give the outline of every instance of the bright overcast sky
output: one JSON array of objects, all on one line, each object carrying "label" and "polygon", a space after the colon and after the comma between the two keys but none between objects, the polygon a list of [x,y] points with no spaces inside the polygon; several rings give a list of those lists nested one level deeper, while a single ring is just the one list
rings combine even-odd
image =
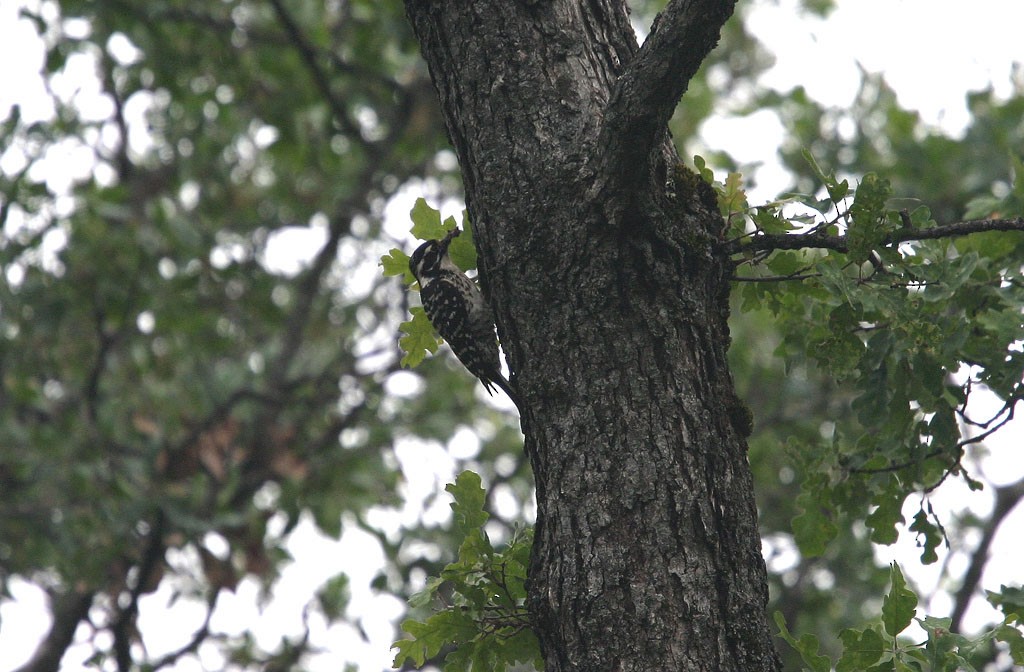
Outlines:
[{"label": "bright overcast sky", "polygon": [[[795,18],[795,0],[759,1],[748,26],[777,56],[777,63],[761,82],[784,91],[802,84],[811,96],[828,105],[845,106],[851,102],[859,84],[860,67],[870,72],[883,72],[904,106],[920,110],[925,121],[956,134],[967,123],[966,92],[991,86],[1005,96],[1011,89],[1011,63],[1024,61],[1024,0],[974,0],[968,4],[951,0],[840,0],[838,10],[827,20]],[[255,587],[243,583],[236,595],[224,597],[212,626],[221,631],[252,626],[261,642],[271,646],[282,633],[300,633],[302,606],[321,582],[340,569],[353,572],[353,609],[367,615],[360,623],[373,642],[368,647],[350,626],[336,626],[329,633],[322,624],[312,623],[314,642],[336,650],[319,659],[313,669],[337,670],[343,660],[358,660],[367,671],[386,668],[390,663],[391,622],[400,614],[400,604],[373,596],[366,585],[381,555],[350,525],[341,541],[326,540],[306,524],[296,533],[303,538],[297,557],[329,558],[330,565],[296,566],[284,571],[280,586],[291,598],[258,617],[251,613]],[[11,104],[21,104],[24,117],[44,120],[53,112],[39,78],[44,56],[30,23],[17,21],[17,2],[2,0],[0,7],[0,63],[4,63],[0,93],[0,118],[7,116]],[[761,162],[766,167],[758,172],[759,189],[751,198],[768,200],[789,184],[784,175],[771,173],[783,131],[776,120],[756,118],[707,123],[702,138],[707,146],[729,149],[740,162]],[[6,672],[22,664],[48,627],[44,598],[38,590],[22,584],[14,586],[17,602],[0,606],[0,672]],[[1005,436],[992,442],[994,457],[986,475],[1004,482],[1019,478],[1024,470],[1018,446]],[[1018,556],[997,540],[985,586],[1020,580]],[[912,538],[903,540],[896,548],[884,549],[885,557],[897,557],[925,591],[934,587],[934,568],[921,572]],[[179,612],[174,620],[183,626],[162,641],[147,642],[153,655],[180,645],[200,623],[201,613]],[[439,448],[418,448],[404,452],[409,460],[432,458],[429,465],[444,464],[446,473],[436,474],[425,487],[439,489],[452,472],[451,454]],[[148,632],[146,620],[163,620],[165,595],[157,592],[142,611],[142,632]],[[96,86],[87,69],[67,77],[66,86],[87,93]],[[1024,512],[1004,522],[1004,530],[1024,527]],[[339,562],[343,558],[368,557],[375,562],[348,567]],[[949,511],[961,494],[958,490],[946,496]],[[80,657],[64,666],[64,672],[77,672]],[[352,545],[369,550],[352,554]],[[413,469],[430,469],[423,463]]]},{"label": "bright overcast sky", "polygon": [[[776,57],[776,65],[759,80],[762,84],[784,92],[802,85],[811,97],[828,106],[849,107],[858,91],[861,70],[883,73],[904,107],[920,111],[924,122],[954,135],[964,130],[968,122],[966,92],[991,86],[997,94],[1010,95],[1013,63],[1018,63],[1018,78],[1024,78],[1024,0],[974,0],[969,3],[953,0],[839,0],[837,10],[826,19],[808,18],[794,20],[798,3],[794,0],[758,0],[747,27]],[[764,163],[765,169],[758,171],[757,187],[751,190],[751,203],[770,201],[790,185],[775,154],[784,132],[773,114],[754,115],[763,131],[750,133],[751,119],[713,120],[704,125],[702,139],[708,147],[725,148],[741,163]]]}]

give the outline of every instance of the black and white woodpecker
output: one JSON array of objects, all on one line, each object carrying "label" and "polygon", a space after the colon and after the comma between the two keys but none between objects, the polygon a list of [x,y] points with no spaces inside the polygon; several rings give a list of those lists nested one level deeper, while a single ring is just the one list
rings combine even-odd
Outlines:
[{"label": "black and white woodpecker", "polygon": [[438,333],[449,345],[456,356],[473,375],[479,378],[490,394],[495,386],[503,390],[521,411],[519,398],[501,372],[498,344],[496,339],[493,315],[476,283],[464,274],[450,258],[448,249],[452,239],[462,232],[456,227],[440,240],[430,240],[419,246],[410,257],[410,270],[419,283],[421,300],[425,313]]}]

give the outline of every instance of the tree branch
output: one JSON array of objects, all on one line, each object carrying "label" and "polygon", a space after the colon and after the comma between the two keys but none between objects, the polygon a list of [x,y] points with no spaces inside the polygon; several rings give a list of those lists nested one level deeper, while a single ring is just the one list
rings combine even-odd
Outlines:
[{"label": "tree branch", "polygon": [[218,587],[212,587],[206,602],[206,614],[203,625],[194,633],[190,641],[180,648],[165,655],[151,664],[151,670],[159,670],[175,663],[184,656],[196,652],[201,644],[211,636],[210,627],[214,608],[220,591]]},{"label": "tree branch", "polygon": [[1000,526],[1007,516],[1024,498],[1024,478],[1011,484],[995,488],[996,497],[992,515],[983,527],[983,535],[977,547],[971,556],[970,563],[960,586],[955,595],[950,628],[951,632],[960,632],[963,618],[980,582],[984,568],[987,563],[990,546]]},{"label": "tree branch", "polygon": [[21,667],[15,672],[58,672],[63,655],[72,642],[79,622],[86,618],[92,603],[93,592],[79,592],[73,589],[59,596],[51,596],[53,622],[49,632],[37,649],[31,660]]},{"label": "tree branch", "polygon": [[319,63],[315,47],[310,44],[294,19],[284,6],[281,0],[271,0],[271,4],[291,42],[298,51],[311,75],[318,90],[330,107],[334,117],[341,128],[355,142],[368,149],[369,144],[356,123],[350,118],[343,102],[334,92],[329,77]]},{"label": "tree branch", "polygon": [[[844,235],[829,235],[818,232],[804,234],[758,234],[746,239],[729,241],[722,246],[720,250],[729,255],[765,251],[812,249],[826,249],[844,253],[849,251],[848,238]],[[901,228],[884,237],[881,242],[882,247],[906,242],[947,238],[955,237],[990,231],[1024,231],[1024,218],[1019,217],[1011,219],[991,219],[963,221],[924,229],[910,228]]]},{"label": "tree branch", "polygon": [[113,648],[119,672],[128,672],[134,667],[130,651],[138,609],[138,601],[149,585],[152,576],[163,561],[165,549],[164,538],[165,516],[162,510],[158,510],[147,540],[146,546],[137,565],[135,584],[131,589],[129,602],[120,612],[111,629],[114,640]]},{"label": "tree branch", "polygon": [[665,138],[668,122],[691,79],[707,55],[718,44],[721,28],[734,11],[735,0],[672,0],[656,18],[648,37],[633,59],[627,64],[611,94],[602,131],[608,164],[626,181],[636,181],[646,178],[649,172],[640,168],[648,165],[653,151]]}]

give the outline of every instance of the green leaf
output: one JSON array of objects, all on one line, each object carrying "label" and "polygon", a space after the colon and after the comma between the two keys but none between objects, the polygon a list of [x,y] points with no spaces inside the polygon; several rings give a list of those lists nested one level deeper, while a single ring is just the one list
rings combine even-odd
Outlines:
[{"label": "green leaf", "polygon": [[891,197],[885,201],[884,210],[898,212],[902,210],[907,210],[910,215],[912,225],[916,228],[918,228],[927,223],[931,223],[929,209],[919,198]]},{"label": "green leaf", "polygon": [[[786,219],[782,217],[779,210],[772,207],[763,206],[752,209],[751,217],[758,229],[766,233],[783,233],[793,229],[793,225]],[[801,265],[807,265],[803,260]],[[797,256],[794,252],[789,254]]]},{"label": "green leaf", "polygon": [[441,577],[430,577],[424,588],[410,596],[408,602],[411,607],[416,608],[425,607],[431,603],[435,596],[438,588],[446,581]]},{"label": "green leaf", "polygon": [[847,235],[851,259],[858,263],[862,263],[868,259],[871,252],[880,246],[886,235],[897,227],[885,217],[885,203],[891,197],[892,191],[889,181],[869,172],[863,178],[856,192],[854,202],[850,209],[851,219]]},{"label": "green leaf", "polygon": [[850,304],[859,304],[858,288],[854,280],[844,273],[842,268],[834,258],[828,258],[816,264],[815,269],[821,276],[821,284],[836,300]]},{"label": "green leaf", "polygon": [[953,672],[974,672],[974,668],[965,657],[973,649],[979,644],[983,643],[990,639],[993,633],[983,633],[976,641],[950,631],[951,618],[926,617],[917,621],[927,633],[928,637],[925,646],[927,657],[934,670],[949,670]]},{"label": "green leaf", "polygon": [[999,210],[1003,203],[1003,199],[988,195],[976,197],[967,202],[965,215],[965,219],[978,219],[987,218],[996,215],[1000,215]]},{"label": "green leaf", "polygon": [[839,634],[844,647],[843,653],[836,665],[836,672],[858,672],[877,662],[881,659],[885,645],[885,641],[882,635],[872,628],[862,630],[846,629]]},{"label": "green leaf", "polygon": [[742,187],[742,174],[735,172],[730,172],[727,176],[725,183],[723,192],[719,195],[719,207],[723,216],[728,216],[746,212],[749,208],[746,195]]},{"label": "green leaf", "polygon": [[897,564],[892,563],[890,573],[891,589],[883,600],[882,613],[882,622],[886,632],[889,636],[894,638],[909,626],[916,614],[916,607],[918,599],[915,593],[908,588],[902,573]]},{"label": "green leaf", "polygon": [[520,661],[542,666],[539,645],[533,632],[526,627],[525,590],[526,571],[533,531],[516,530],[508,546],[497,554],[482,529],[490,517],[483,509],[487,495],[476,472],[464,471],[446,489],[454,498],[452,505],[455,528],[463,537],[457,561],[446,565],[439,578],[431,579],[425,588],[409,602],[415,606],[426,606],[443,582],[451,588],[450,606],[424,622],[407,621],[402,627],[414,637],[411,644],[407,639],[396,643],[399,653],[395,661],[396,666],[408,660],[420,665],[419,659],[432,657],[447,642],[456,647],[445,659],[444,670],[502,670]]},{"label": "green leaf", "polygon": [[885,491],[875,498],[874,503],[878,506],[865,518],[865,524],[872,530],[870,537],[873,542],[886,545],[895,543],[898,538],[897,525],[903,522],[902,507],[906,494],[892,483],[893,489]]},{"label": "green leaf", "polygon": [[410,214],[413,224],[411,231],[414,236],[421,240],[436,240],[444,237],[448,230],[442,224],[439,210],[430,207],[424,198],[417,198]]},{"label": "green leaf", "polygon": [[383,275],[386,277],[401,275],[403,283],[407,285],[413,283],[415,279],[410,270],[409,265],[409,256],[397,248],[393,248],[388,254],[384,255],[380,258],[380,264],[383,269]]},{"label": "green leaf", "polygon": [[826,514],[821,501],[809,492],[803,492],[797,499],[796,504],[801,513],[792,520],[792,528],[795,540],[802,554],[808,557],[815,557],[823,554],[828,544],[836,537],[838,530],[835,524]]},{"label": "green leaf", "polygon": [[409,619],[402,623],[402,629],[412,637],[412,639],[397,640],[391,647],[399,649],[392,666],[401,668],[406,661],[412,661],[418,667],[422,666],[426,660],[437,655],[445,644],[471,639],[477,633],[477,627],[471,616],[460,610],[450,609],[435,614],[423,622]]},{"label": "green leaf", "polygon": [[767,267],[775,274],[781,276],[786,276],[794,274],[807,269],[809,265],[806,259],[802,254],[795,252],[779,252],[772,255],[766,263]]},{"label": "green leaf", "polygon": [[432,354],[437,352],[441,342],[436,335],[433,327],[422,308],[417,306],[411,309],[412,319],[399,324],[399,330],[406,335],[399,339],[399,346],[405,352],[400,362],[403,367],[416,367],[422,362],[428,352]]},{"label": "green leaf", "polygon": [[[477,252],[474,242],[473,231],[469,220],[467,211],[463,209],[463,219],[461,229],[462,233],[453,239],[449,246],[449,255],[453,262],[463,271],[468,271],[477,268]],[[450,217],[445,222],[444,227],[449,230],[456,227],[455,220]]]},{"label": "green leaf", "polygon": [[818,654],[819,643],[818,638],[811,634],[804,634],[797,641],[788,629],[781,611],[775,611],[774,616],[775,622],[779,629],[779,635],[795,650],[800,654],[803,660],[813,672],[831,672],[832,667],[831,660],[826,656]]},{"label": "green leaf", "polygon": [[707,167],[705,159],[699,155],[694,155],[693,160],[695,168],[702,179],[713,187],[715,182],[713,171]]},{"label": "green leaf", "polygon": [[455,483],[447,485],[445,489],[453,496],[454,501],[451,505],[454,515],[454,522],[457,530],[464,534],[480,530],[489,518],[489,514],[484,511],[486,500],[486,493],[481,486],[480,476],[474,472],[467,470],[457,476]]},{"label": "green leaf", "polygon": [[[943,536],[935,524],[932,523],[923,507],[915,516],[913,521],[909,529],[913,532],[916,532],[919,536],[919,545],[923,547],[921,559],[922,563],[927,564],[933,563],[937,561],[937,556],[936,549],[943,540]],[[920,541],[923,537],[923,543]]]},{"label": "green leaf", "polygon": [[528,664],[537,670],[543,670],[544,666],[543,658],[541,655],[539,642],[533,630],[524,628],[509,637],[502,639],[501,652],[504,663],[508,666],[518,664]]},{"label": "green leaf", "polygon": [[838,204],[849,192],[849,184],[847,180],[837,181],[834,172],[830,172],[826,175],[811,153],[806,149],[802,149],[801,153],[803,157],[817,177],[824,185],[833,203]]},{"label": "green leaf", "polygon": [[493,650],[485,646],[481,646],[481,642],[470,640],[461,643],[446,656],[442,668],[443,672],[474,672],[478,670],[503,670],[505,666],[497,667]]},{"label": "green leaf", "polygon": [[968,202],[965,215],[965,219],[1006,218],[1024,215],[1024,160],[1016,154],[1010,154],[1012,181],[1012,188],[1005,196],[999,197],[988,195],[977,197]]},{"label": "green leaf", "polygon": [[1008,619],[1015,621],[1018,625],[1024,625],[1024,588],[1001,585],[999,592],[986,591],[986,595],[989,602],[994,606],[1000,609]]},{"label": "green leaf", "polygon": [[[416,639],[404,639],[395,641],[392,645],[392,649],[398,649],[392,664],[396,668],[401,668],[406,662],[410,662],[417,667],[421,667],[428,656],[429,650],[427,644]],[[418,623],[417,621],[410,619],[402,623],[403,629],[414,623]]]},{"label": "green leaf", "polygon": [[1019,629],[1007,624],[1003,624],[995,629],[995,638],[1008,644],[1011,657],[1016,665],[1024,665],[1024,635]]},{"label": "green leaf", "polygon": [[325,615],[332,620],[339,618],[343,613],[350,600],[349,576],[341,574],[330,579],[316,595]]}]

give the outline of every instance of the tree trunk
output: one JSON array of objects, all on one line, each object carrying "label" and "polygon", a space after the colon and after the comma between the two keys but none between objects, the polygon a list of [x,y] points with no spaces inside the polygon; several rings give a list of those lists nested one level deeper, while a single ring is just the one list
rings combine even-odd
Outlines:
[{"label": "tree trunk", "polygon": [[728,264],[713,251],[722,222],[710,189],[680,168],[665,127],[674,107],[732,10],[732,2],[701,0],[671,2],[639,49],[621,0],[405,1],[439,94],[453,144],[460,159],[477,244],[482,283],[496,313],[499,331],[524,407],[522,422],[537,487],[538,519],[530,576],[530,611],[549,670],[777,670],[779,666],[765,617],[767,588],[745,441],[750,417],[736,399],[727,363]]}]

